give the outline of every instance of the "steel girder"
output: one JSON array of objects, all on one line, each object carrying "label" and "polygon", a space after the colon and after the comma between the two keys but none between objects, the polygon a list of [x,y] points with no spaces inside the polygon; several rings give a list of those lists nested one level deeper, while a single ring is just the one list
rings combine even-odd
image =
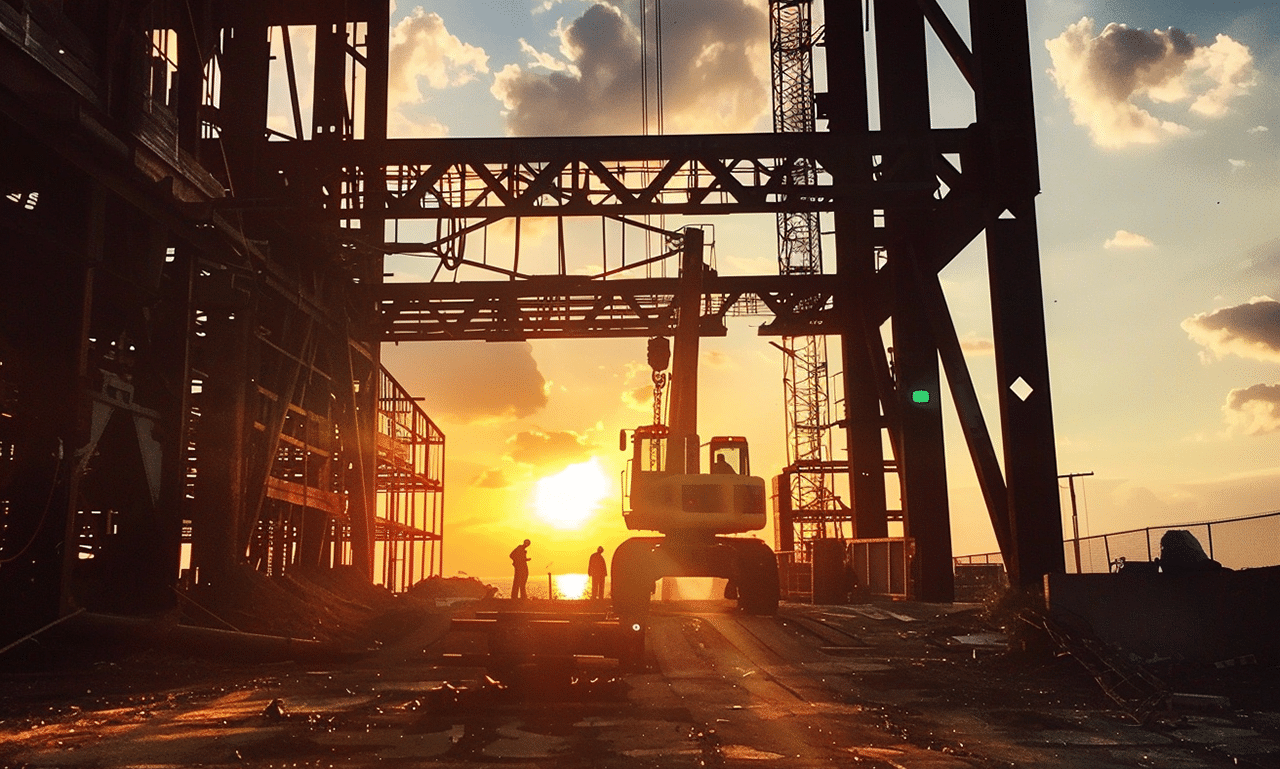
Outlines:
[{"label": "steel girder", "polygon": [[[385,341],[460,340],[468,339],[494,341],[568,337],[648,337],[673,334],[679,278],[657,278],[596,281],[583,278],[549,276],[519,281],[474,281],[462,283],[388,284],[378,290],[383,321],[382,337]],[[731,315],[773,316],[773,320],[760,329],[761,335],[827,334],[839,332],[831,307],[839,287],[824,276],[707,276],[704,280],[702,335],[720,336],[726,333],[724,318]]]},{"label": "steel girder", "polygon": [[[517,216],[615,216],[653,214],[705,215],[830,210],[854,198],[880,208],[904,206],[934,207],[937,181],[907,184],[871,179],[857,182],[838,172],[847,161],[848,147],[834,135],[734,134],[716,135],[557,137],[492,139],[402,139],[351,141],[319,146],[305,142],[270,142],[262,152],[266,163],[287,178],[290,194],[268,199],[229,199],[224,205],[244,209],[286,209],[293,215],[315,214],[319,220],[356,220],[372,216],[390,219],[498,219]],[[944,155],[963,152],[971,129],[939,129],[911,135],[871,134],[868,148],[882,158],[882,168],[889,169],[905,155],[925,152],[946,166]],[[797,182],[797,168],[814,168],[814,183]],[[415,244],[399,244],[387,243],[390,250],[414,250]]]}]

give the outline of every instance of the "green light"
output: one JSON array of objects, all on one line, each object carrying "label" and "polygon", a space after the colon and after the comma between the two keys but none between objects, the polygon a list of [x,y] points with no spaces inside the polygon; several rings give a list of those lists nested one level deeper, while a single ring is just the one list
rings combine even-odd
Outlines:
[{"label": "green light", "polygon": [[926,390],[914,390],[911,395],[913,403],[923,404],[930,402],[930,393]]}]

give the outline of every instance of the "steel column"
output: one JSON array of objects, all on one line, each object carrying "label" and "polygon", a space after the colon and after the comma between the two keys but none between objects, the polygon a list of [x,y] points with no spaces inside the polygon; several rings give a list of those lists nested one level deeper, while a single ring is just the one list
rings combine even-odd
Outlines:
[{"label": "steel column", "polygon": [[1028,587],[1039,586],[1044,574],[1065,572],[1065,561],[1057,473],[1034,199],[1039,189],[1026,6],[1024,0],[971,0],[971,32],[974,56],[981,86],[978,90],[977,117],[989,134],[983,150],[988,168],[987,180],[988,218],[986,234],[994,338],[1013,552],[1005,554],[1012,582]]},{"label": "steel column", "polygon": [[[868,200],[842,200],[834,212],[837,275],[849,299],[837,306],[844,326],[841,339],[850,496],[855,516],[854,535],[863,539],[887,536],[887,523],[881,406],[872,355],[883,354],[878,323],[870,320],[873,315],[867,289],[875,276],[874,211]],[[828,128],[846,150],[832,171],[835,183],[855,187],[871,181],[869,115],[861,3],[839,2],[826,4],[827,78],[829,91]]]},{"label": "steel column", "polygon": [[[898,467],[904,519],[904,535],[915,540],[918,580],[914,594],[925,601],[951,601],[954,596],[949,508],[941,404],[941,387],[937,347],[914,280],[917,262],[927,260],[926,247],[931,216],[929,210],[902,208],[885,211],[886,241],[894,298],[892,322],[893,355],[899,421],[889,428],[898,432]],[[879,105],[882,130],[893,133],[927,132],[931,126],[924,17],[918,5],[890,0],[876,0],[874,5]],[[883,173],[896,183],[921,183],[933,180],[931,158],[922,146],[907,148]]]}]

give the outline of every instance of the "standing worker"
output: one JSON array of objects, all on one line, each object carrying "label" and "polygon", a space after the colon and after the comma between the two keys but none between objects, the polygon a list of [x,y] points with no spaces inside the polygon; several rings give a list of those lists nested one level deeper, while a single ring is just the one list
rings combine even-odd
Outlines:
[{"label": "standing worker", "polygon": [[514,571],[511,598],[516,599],[527,599],[526,586],[529,574],[528,564],[530,560],[527,550],[530,545],[530,540],[525,539],[522,544],[516,547],[510,554]]},{"label": "standing worker", "polygon": [[588,574],[591,580],[591,599],[604,599],[604,581],[607,574],[607,569],[602,546],[589,557]]}]

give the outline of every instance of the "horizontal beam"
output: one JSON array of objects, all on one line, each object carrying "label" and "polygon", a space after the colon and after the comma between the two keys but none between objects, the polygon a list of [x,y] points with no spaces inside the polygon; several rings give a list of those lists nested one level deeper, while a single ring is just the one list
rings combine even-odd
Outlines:
[{"label": "horizontal beam", "polygon": [[[405,283],[380,285],[377,293],[382,318],[381,339],[385,342],[471,339],[489,341],[507,341],[543,338],[651,337],[674,334],[679,278],[654,278],[605,281],[569,276],[512,281],[471,281],[459,283]],[[773,316],[773,320],[760,328],[759,333],[766,336],[832,334],[841,332],[830,311],[840,291],[836,277],[828,275],[705,277],[704,296],[701,332],[705,337],[725,335],[725,316]]]},{"label": "horizontal beam", "polygon": [[[516,216],[599,216],[603,215],[768,213],[829,210],[854,202],[882,209],[898,206],[933,207],[938,182],[902,183],[875,178],[853,179],[843,169],[850,168],[848,143],[833,134],[767,134],[360,140],[336,142],[267,142],[264,149],[265,166],[280,172],[288,183],[284,196],[267,200],[228,199],[217,204],[226,208],[283,210],[324,220],[397,219],[483,219]],[[902,153],[957,154],[970,142],[968,129],[937,129],[916,134],[871,133],[871,151],[886,163]],[[794,173],[801,167],[813,170],[811,176]]]}]

